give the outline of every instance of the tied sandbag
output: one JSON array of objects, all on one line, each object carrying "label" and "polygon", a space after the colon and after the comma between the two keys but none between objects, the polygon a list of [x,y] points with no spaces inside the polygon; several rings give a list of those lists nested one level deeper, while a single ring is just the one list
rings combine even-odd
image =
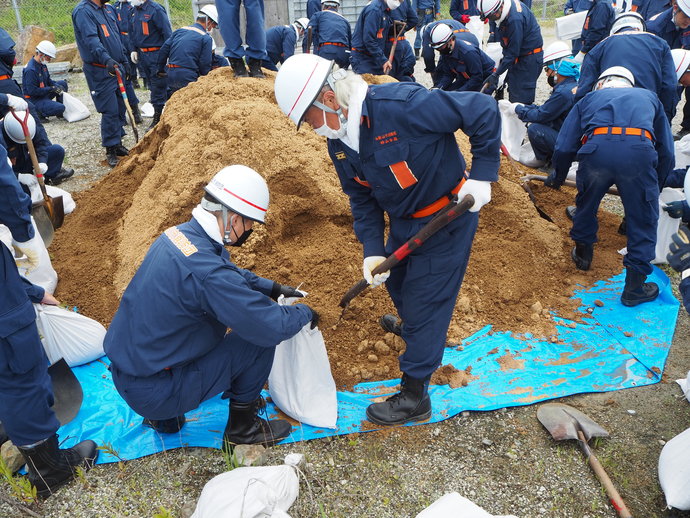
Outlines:
[{"label": "tied sandbag", "polygon": [[657,227],[657,239],[655,247],[655,259],[651,262],[654,264],[667,264],[666,256],[669,250],[669,247],[672,241],[672,236],[678,231],[680,224],[680,219],[671,217],[663,208],[666,204],[675,201],[684,200],[685,198],[680,190],[666,187],[662,190],[659,197],[659,215]]},{"label": "tied sandbag", "polygon": [[521,149],[523,140],[527,132],[525,124],[519,119],[515,113],[512,103],[503,99],[498,101],[498,104],[501,116],[501,142],[505,147],[511,158],[516,158],[520,156]]},{"label": "tied sandbag", "polygon": [[660,484],[665,495],[667,506],[682,510],[690,510],[690,427],[672,439],[665,445],[660,454],[658,469]]},{"label": "tied sandbag", "polygon": [[543,166],[544,162],[536,158],[535,154],[530,142],[526,142],[521,146],[517,160],[522,164],[528,167],[537,168]]},{"label": "tied sandbag", "polygon": [[556,35],[557,39],[566,41],[567,40],[580,39],[587,13],[587,11],[580,11],[582,12],[575,13],[557,18],[556,19]]},{"label": "tied sandbag", "polygon": [[78,99],[67,92],[62,92],[62,102],[65,107],[63,115],[64,119],[68,122],[75,122],[86,119],[90,116],[90,112],[86,105]]},{"label": "tied sandbag", "polygon": [[503,515],[499,516],[491,514],[456,492],[447,493],[441,497],[417,515],[416,518],[517,518],[513,515]]},{"label": "tied sandbag", "polygon": [[[48,293],[53,294],[56,288],[58,281],[58,275],[52,265],[49,253],[37,228],[33,216],[31,220],[35,236],[40,240],[41,246],[39,261],[39,266],[27,274],[26,268],[18,267],[19,274],[28,279],[31,283],[41,287]],[[0,224],[0,239],[15,256],[15,260],[20,259],[24,256],[18,256],[16,250],[12,245],[12,236],[8,227]]]},{"label": "tied sandbag", "polygon": [[[272,369],[268,380],[269,390],[273,402],[288,416],[302,423],[321,428],[335,429],[337,420],[337,392],[335,383],[331,373],[330,365],[322,333],[318,328],[310,329],[312,324],[308,323],[293,337],[280,343],[276,348]],[[299,299],[291,298],[287,299],[281,296],[278,302],[282,305],[288,305]]]},{"label": "tied sandbag", "polygon": [[104,356],[103,341],[106,331],[100,323],[83,315],[56,306],[40,304],[33,304],[37,316],[36,323],[45,351],[51,365],[63,357],[70,367],[84,364]]},{"label": "tied sandbag", "polygon": [[299,479],[297,473],[297,468],[304,456],[297,454],[290,454],[285,457],[285,464],[278,466],[252,467],[241,467],[214,477],[204,486],[195,510],[191,518],[289,518],[287,511],[297,498],[299,491]]}]

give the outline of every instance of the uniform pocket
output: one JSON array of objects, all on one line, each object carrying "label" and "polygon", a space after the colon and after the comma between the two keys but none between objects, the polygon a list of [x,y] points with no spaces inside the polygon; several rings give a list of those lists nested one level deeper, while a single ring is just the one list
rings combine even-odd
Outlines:
[{"label": "uniform pocket", "polygon": [[35,323],[31,323],[8,336],[5,339],[9,346],[9,350],[6,352],[8,365],[11,371],[16,374],[23,374],[43,363],[47,363],[46,357]]},{"label": "uniform pocket", "polygon": [[586,155],[591,154],[598,149],[598,144],[590,142],[587,142],[578,150],[577,155]]}]

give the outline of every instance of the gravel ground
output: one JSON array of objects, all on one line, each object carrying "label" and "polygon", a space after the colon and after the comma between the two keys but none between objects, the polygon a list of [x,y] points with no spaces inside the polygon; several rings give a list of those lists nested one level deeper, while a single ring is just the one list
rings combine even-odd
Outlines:
[{"label": "gravel ground", "polygon": [[[513,514],[525,518],[602,518],[616,516],[574,442],[555,443],[536,420],[537,405],[486,412],[467,412],[438,424],[357,434],[275,447],[267,452],[266,464],[280,464],[287,453],[303,453],[307,460],[297,501],[289,511],[292,517],[411,517],[448,491],[456,491],[495,514]],[[686,375],[690,366],[690,327],[687,313],[681,310],[671,351],[662,382],[652,386],[607,393],[572,396],[561,400],[579,408],[610,431],[611,437],[597,442],[594,449],[636,517],[690,517],[666,511],[657,475],[657,462],[663,443],[690,426],[690,405],[673,381]],[[227,468],[219,450],[192,448],[170,451],[141,459],[98,467],[45,502],[24,507],[12,496],[8,484],[0,483],[0,516],[88,517],[153,516],[190,516],[204,483]],[[45,126],[52,140],[67,147],[67,165],[76,169],[75,176],[60,186],[73,193],[87,188],[110,170],[104,165],[99,130],[100,116],[94,112],[90,119],[74,124],[54,120]],[[93,109],[82,73],[70,75],[70,90]],[[542,77],[536,102],[545,100],[550,91]],[[617,211],[620,205],[613,197],[606,207]],[[417,78],[423,82],[426,75],[418,64]],[[133,145],[132,135],[126,136],[125,145]],[[675,287],[679,279],[676,273],[670,272]],[[143,103],[148,97],[139,90]],[[547,44],[554,36],[546,33]],[[149,122],[140,126],[142,134]]]}]

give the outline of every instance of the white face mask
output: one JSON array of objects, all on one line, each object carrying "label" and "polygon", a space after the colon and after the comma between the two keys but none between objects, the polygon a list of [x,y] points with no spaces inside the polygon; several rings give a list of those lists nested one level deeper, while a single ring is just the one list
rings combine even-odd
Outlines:
[{"label": "white face mask", "polygon": [[393,10],[398,8],[399,6],[400,8],[401,1],[399,0],[386,0],[386,4],[390,10]]},{"label": "white face mask", "polygon": [[137,7],[143,4],[144,2],[144,0],[130,0],[130,2],[131,6],[136,7]]},{"label": "white face mask", "polygon": [[314,128],[315,133],[321,136],[331,139],[339,139],[343,137],[347,134],[347,120],[343,117],[339,118],[340,125],[339,129],[335,130],[329,127],[326,122],[326,116],[325,111],[322,111],[324,124],[318,128]]}]

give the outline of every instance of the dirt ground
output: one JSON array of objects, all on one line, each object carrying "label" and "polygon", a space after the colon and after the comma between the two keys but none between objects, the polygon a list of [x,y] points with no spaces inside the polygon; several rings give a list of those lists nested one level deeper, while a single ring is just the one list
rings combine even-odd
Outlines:
[{"label": "dirt ground", "polygon": [[[269,223],[239,252],[232,250],[236,263],[283,283],[302,286],[310,293],[308,302],[321,311],[333,372],[340,388],[362,380],[398,377],[397,359],[402,343],[378,329],[376,317],[392,309],[383,289],[370,290],[354,302],[339,323],[338,299],[360,277],[361,251],[351,230],[351,216],[321,138],[306,128],[298,134],[272,103],[271,81],[246,80],[239,86],[222,70],[174,96],[161,124],[109,175],[98,140],[98,114],[81,123],[50,122],[46,127],[51,138],[68,148],[68,163],[78,173],[62,186],[76,193],[77,210],[57,234],[50,253],[61,278],[57,298],[107,325],[117,306],[117,301],[152,240],[166,227],[188,219],[205,183],[223,164],[243,163],[259,170],[268,180],[272,195]],[[438,424],[352,435],[272,448],[267,462],[279,464],[286,453],[303,452],[309,461],[291,517],[360,516],[393,517],[413,516],[445,492],[456,491],[496,514],[514,514],[521,517],[606,517],[615,515],[575,444],[555,444],[537,422],[536,405],[483,413],[468,412]],[[555,219],[552,224],[539,217],[518,182],[519,176],[532,171],[502,160],[501,179],[494,187],[492,203],[483,210],[480,226],[448,339],[455,343],[490,322],[497,328],[549,336],[555,331],[549,315],[533,307],[556,309],[561,316],[577,318],[576,303],[567,299],[576,284],[607,277],[622,270],[619,250],[625,241],[616,231],[621,217],[604,211],[593,271],[584,273],[571,266],[564,207],[572,203],[573,191],[565,188],[557,192],[533,186],[539,204]],[[690,366],[688,315],[682,310],[662,383],[648,387],[564,398],[608,429],[612,438],[597,442],[595,450],[636,517],[667,516],[655,469],[663,443],[690,426],[690,406],[673,380],[685,376]],[[226,469],[219,451],[189,448],[171,451],[119,465],[101,466],[44,503],[29,507],[40,516],[153,516],[166,510],[173,516],[188,516],[205,481]],[[467,374],[445,369],[440,370],[436,382],[462,383]],[[69,82],[82,100],[88,100],[82,74],[72,74]],[[0,516],[22,516],[19,505],[0,502]],[[679,276],[669,271],[676,286]],[[0,488],[9,500],[7,485]],[[606,206],[615,211],[615,200]],[[467,158],[467,144],[460,139]]]}]

